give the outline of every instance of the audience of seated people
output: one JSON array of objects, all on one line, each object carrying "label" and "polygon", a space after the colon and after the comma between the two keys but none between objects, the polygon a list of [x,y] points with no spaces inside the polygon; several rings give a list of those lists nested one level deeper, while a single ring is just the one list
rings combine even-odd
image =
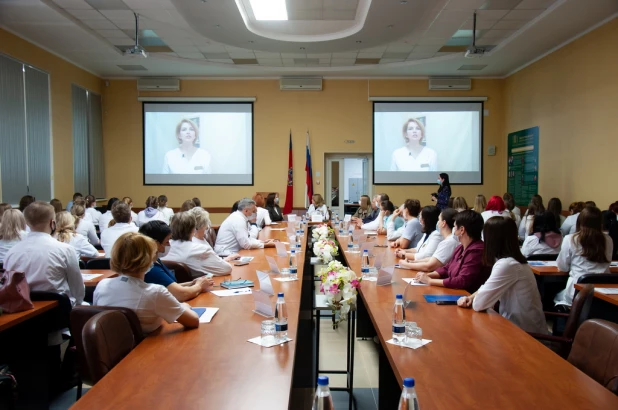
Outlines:
[{"label": "audience of seated people", "polygon": [[106,230],[101,233],[101,245],[107,258],[111,258],[111,253],[116,240],[125,233],[130,232],[137,232],[138,228],[133,224],[131,222],[131,212],[128,204],[122,201],[116,201],[112,207],[112,213],[113,219]]}]

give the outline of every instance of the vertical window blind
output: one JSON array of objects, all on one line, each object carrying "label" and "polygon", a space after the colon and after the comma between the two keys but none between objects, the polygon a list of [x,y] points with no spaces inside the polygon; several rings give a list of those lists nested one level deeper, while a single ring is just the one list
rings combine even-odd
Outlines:
[{"label": "vertical window blind", "polygon": [[12,204],[18,204],[21,197],[28,194],[48,202],[52,196],[52,161],[49,80],[49,74],[0,53],[0,177],[2,201]]}]

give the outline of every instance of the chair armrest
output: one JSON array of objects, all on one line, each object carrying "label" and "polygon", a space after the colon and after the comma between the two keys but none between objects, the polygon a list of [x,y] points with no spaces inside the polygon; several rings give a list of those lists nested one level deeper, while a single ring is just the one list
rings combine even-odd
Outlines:
[{"label": "chair armrest", "polygon": [[567,318],[571,315],[568,313],[554,312],[548,311],[544,311],[544,315],[547,316],[562,317]]},{"label": "chair armrest", "polygon": [[536,339],[565,344],[572,344],[574,339],[565,337],[542,334],[538,333],[528,332],[528,334]]}]

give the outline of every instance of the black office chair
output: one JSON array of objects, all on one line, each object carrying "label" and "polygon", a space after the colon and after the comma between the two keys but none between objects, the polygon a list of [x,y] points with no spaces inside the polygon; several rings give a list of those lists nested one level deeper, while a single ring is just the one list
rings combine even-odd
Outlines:
[{"label": "black office chair", "polygon": [[102,246],[100,244],[96,244],[92,246],[96,247],[94,248],[98,250],[103,250]]},{"label": "black office chair", "polygon": [[526,259],[529,261],[556,261],[558,256],[558,254],[534,254],[536,255],[531,255]]},{"label": "black office chair", "polygon": [[82,269],[86,269],[86,263],[82,260],[77,261],[79,262],[79,268]]},{"label": "black office chair", "polygon": [[585,274],[579,277],[577,283],[588,284],[586,283],[595,284],[618,284],[618,273],[604,273],[602,274]]},{"label": "black office chair", "polygon": [[162,262],[168,269],[172,270],[176,278],[177,283],[181,283],[190,282],[194,279],[188,267],[184,264],[172,261],[164,260]]},{"label": "black office chair", "polygon": [[86,264],[86,269],[96,269],[107,270],[111,269],[110,266],[110,259],[108,258],[96,258],[89,260]]}]

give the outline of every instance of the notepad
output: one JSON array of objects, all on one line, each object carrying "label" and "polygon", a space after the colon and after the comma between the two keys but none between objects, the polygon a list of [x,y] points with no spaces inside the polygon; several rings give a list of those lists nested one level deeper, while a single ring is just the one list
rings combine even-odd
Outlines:
[{"label": "notepad", "polygon": [[450,302],[456,301],[464,295],[433,295],[425,294],[423,296],[428,303],[434,303],[438,301],[452,301]]},{"label": "notepad", "polygon": [[82,273],[82,278],[85,282],[86,281],[92,280],[98,277],[103,276],[103,274],[86,274]]},{"label": "notepad", "polygon": [[416,278],[402,278],[402,280],[413,286],[429,286],[429,285],[418,281]]}]

